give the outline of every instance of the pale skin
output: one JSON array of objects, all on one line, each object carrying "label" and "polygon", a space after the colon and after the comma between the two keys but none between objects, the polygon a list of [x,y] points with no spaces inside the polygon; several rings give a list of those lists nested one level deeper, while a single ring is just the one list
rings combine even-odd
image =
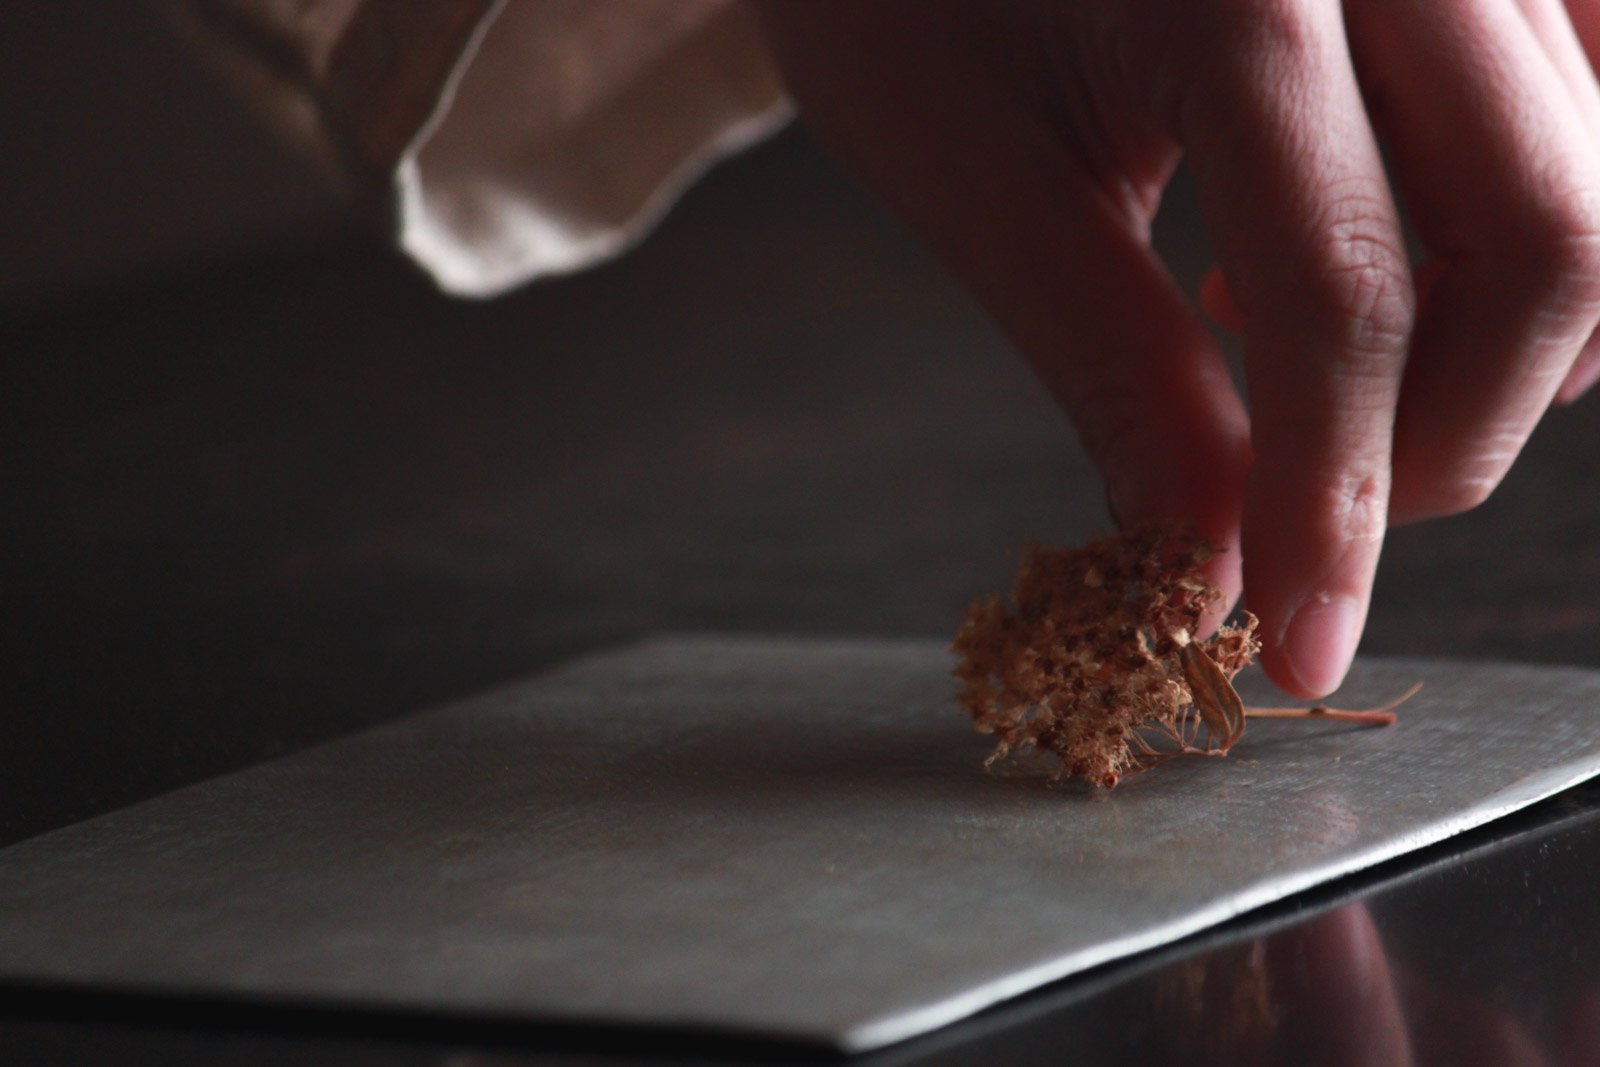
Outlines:
[{"label": "pale skin", "polygon": [[[1600,318],[1600,97],[1590,56],[1600,58],[1600,0],[857,0],[764,0],[758,7],[777,58],[808,122],[936,251],[1000,325],[1065,410],[1103,476],[1119,520],[1191,520],[1222,552],[1211,578],[1261,616],[1266,671],[1291,694],[1320,698],[1342,680],[1360,638],[1386,527],[1471,510],[1498,485],[1548,406],[1574,400],[1600,377],[1600,347],[1590,342]],[[1148,245],[1149,224],[1180,157],[1194,171],[1218,265],[1200,297],[1213,319],[1242,333],[1251,406],[1248,416],[1195,303],[1176,287]],[[1427,257],[1409,260],[1395,203],[1402,194]]]}]

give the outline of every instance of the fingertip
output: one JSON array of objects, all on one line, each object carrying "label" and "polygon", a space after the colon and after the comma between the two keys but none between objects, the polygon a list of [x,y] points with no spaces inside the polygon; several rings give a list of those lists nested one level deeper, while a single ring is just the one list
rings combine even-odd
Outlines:
[{"label": "fingertip", "polygon": [[1250,608],[1260,618],[1263,647],[1261,663],[1272,680],[1287,692],[1304,699],[1320,699],[1340,687],[1353,661],[1366,621],[1386,521],[1389,480],[1378,473],[1354,474],[1340,485],[1318,491],[1306,486],[1296,467],[1281,464],[1257,465],[1245,518],[1245,581]]},{"label": "fingertip", "polygon": [[1365,616],[1365,606],[1350,596],[1328,596],[1324,594],[1312,598],[1295,610],[1284,627],[1268,669],[1274,681],[1296,695],[1308,699],[1322,698],[1337,689],[1347,674],[1354,657]]},{"label": "fingertip", "polygon": [[1554,399],[1557,404],[1568,406],[1577,402],[1600,380],[1600,347],[1592,337],[1559,388]]}]

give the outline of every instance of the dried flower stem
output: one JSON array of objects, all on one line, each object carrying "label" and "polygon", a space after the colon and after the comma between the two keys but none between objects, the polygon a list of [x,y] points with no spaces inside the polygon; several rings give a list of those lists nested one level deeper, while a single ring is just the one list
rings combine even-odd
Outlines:
[{"label": "dried flower stem", "polygon": [[1333,708],[1326,705],[1316,705],[1308,708],[1288,707],[1246,707],[1243,712],[1247,718],[1298,718],[1323,717],[1346,721],[1379,725],[1390,725],[1396,721],[1394,710],[1421,689],[1422,683],[1418,682],[1397,698],[1374,708],[1350,710]]}]

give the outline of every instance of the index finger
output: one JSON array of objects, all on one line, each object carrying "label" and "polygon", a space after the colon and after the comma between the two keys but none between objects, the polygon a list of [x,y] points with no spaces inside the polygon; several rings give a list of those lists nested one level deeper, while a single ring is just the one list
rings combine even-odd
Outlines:
[{"label": "index finger", "polygon": [[1242,519],[1245,599],[1263,621],[1264,665],[1277,684],[1302,696],[1320,696],[1335,688],[1348,668],[1364,622],[1386,523],[1394,417],[1416,303],[1398,217],[1349,55],[1339,5],[1261,0],[1239,25],[1225,27],[1227,47],[1213,51],[1211,75],[1182,105],[1180,135],[1190,155],[1223,275],[1246,318],[1245,351],[1254,456]]}]

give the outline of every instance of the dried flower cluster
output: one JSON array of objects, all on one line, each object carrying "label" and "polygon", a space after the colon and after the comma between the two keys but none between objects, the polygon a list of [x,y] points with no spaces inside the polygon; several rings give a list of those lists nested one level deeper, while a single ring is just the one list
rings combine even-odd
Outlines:
[{"label": "dried flower cluster", "polygon": [[1248,614],[1203,642],[1195,638],[1202,615],[1223,596],[1200,573],[1212,553],[1208,544],[1189,531],[1144,524],[1073,549],[1029,548],[1015,584],[1012,607],[995,598],[972,605],[952,648],[962,661],[954,673],[962,683],[960,697],[980,731],[994,733],[999,741],[991,761],[1014,751],[1050,754],[1059,759],[1060,772],[1110,789],[1125,775],[1180,753],[1224,753],[1244,730],[1244,709],[1230,682],[1236,672],[1251,663],[1260,646],[1255,634],[1256,619]]}]

